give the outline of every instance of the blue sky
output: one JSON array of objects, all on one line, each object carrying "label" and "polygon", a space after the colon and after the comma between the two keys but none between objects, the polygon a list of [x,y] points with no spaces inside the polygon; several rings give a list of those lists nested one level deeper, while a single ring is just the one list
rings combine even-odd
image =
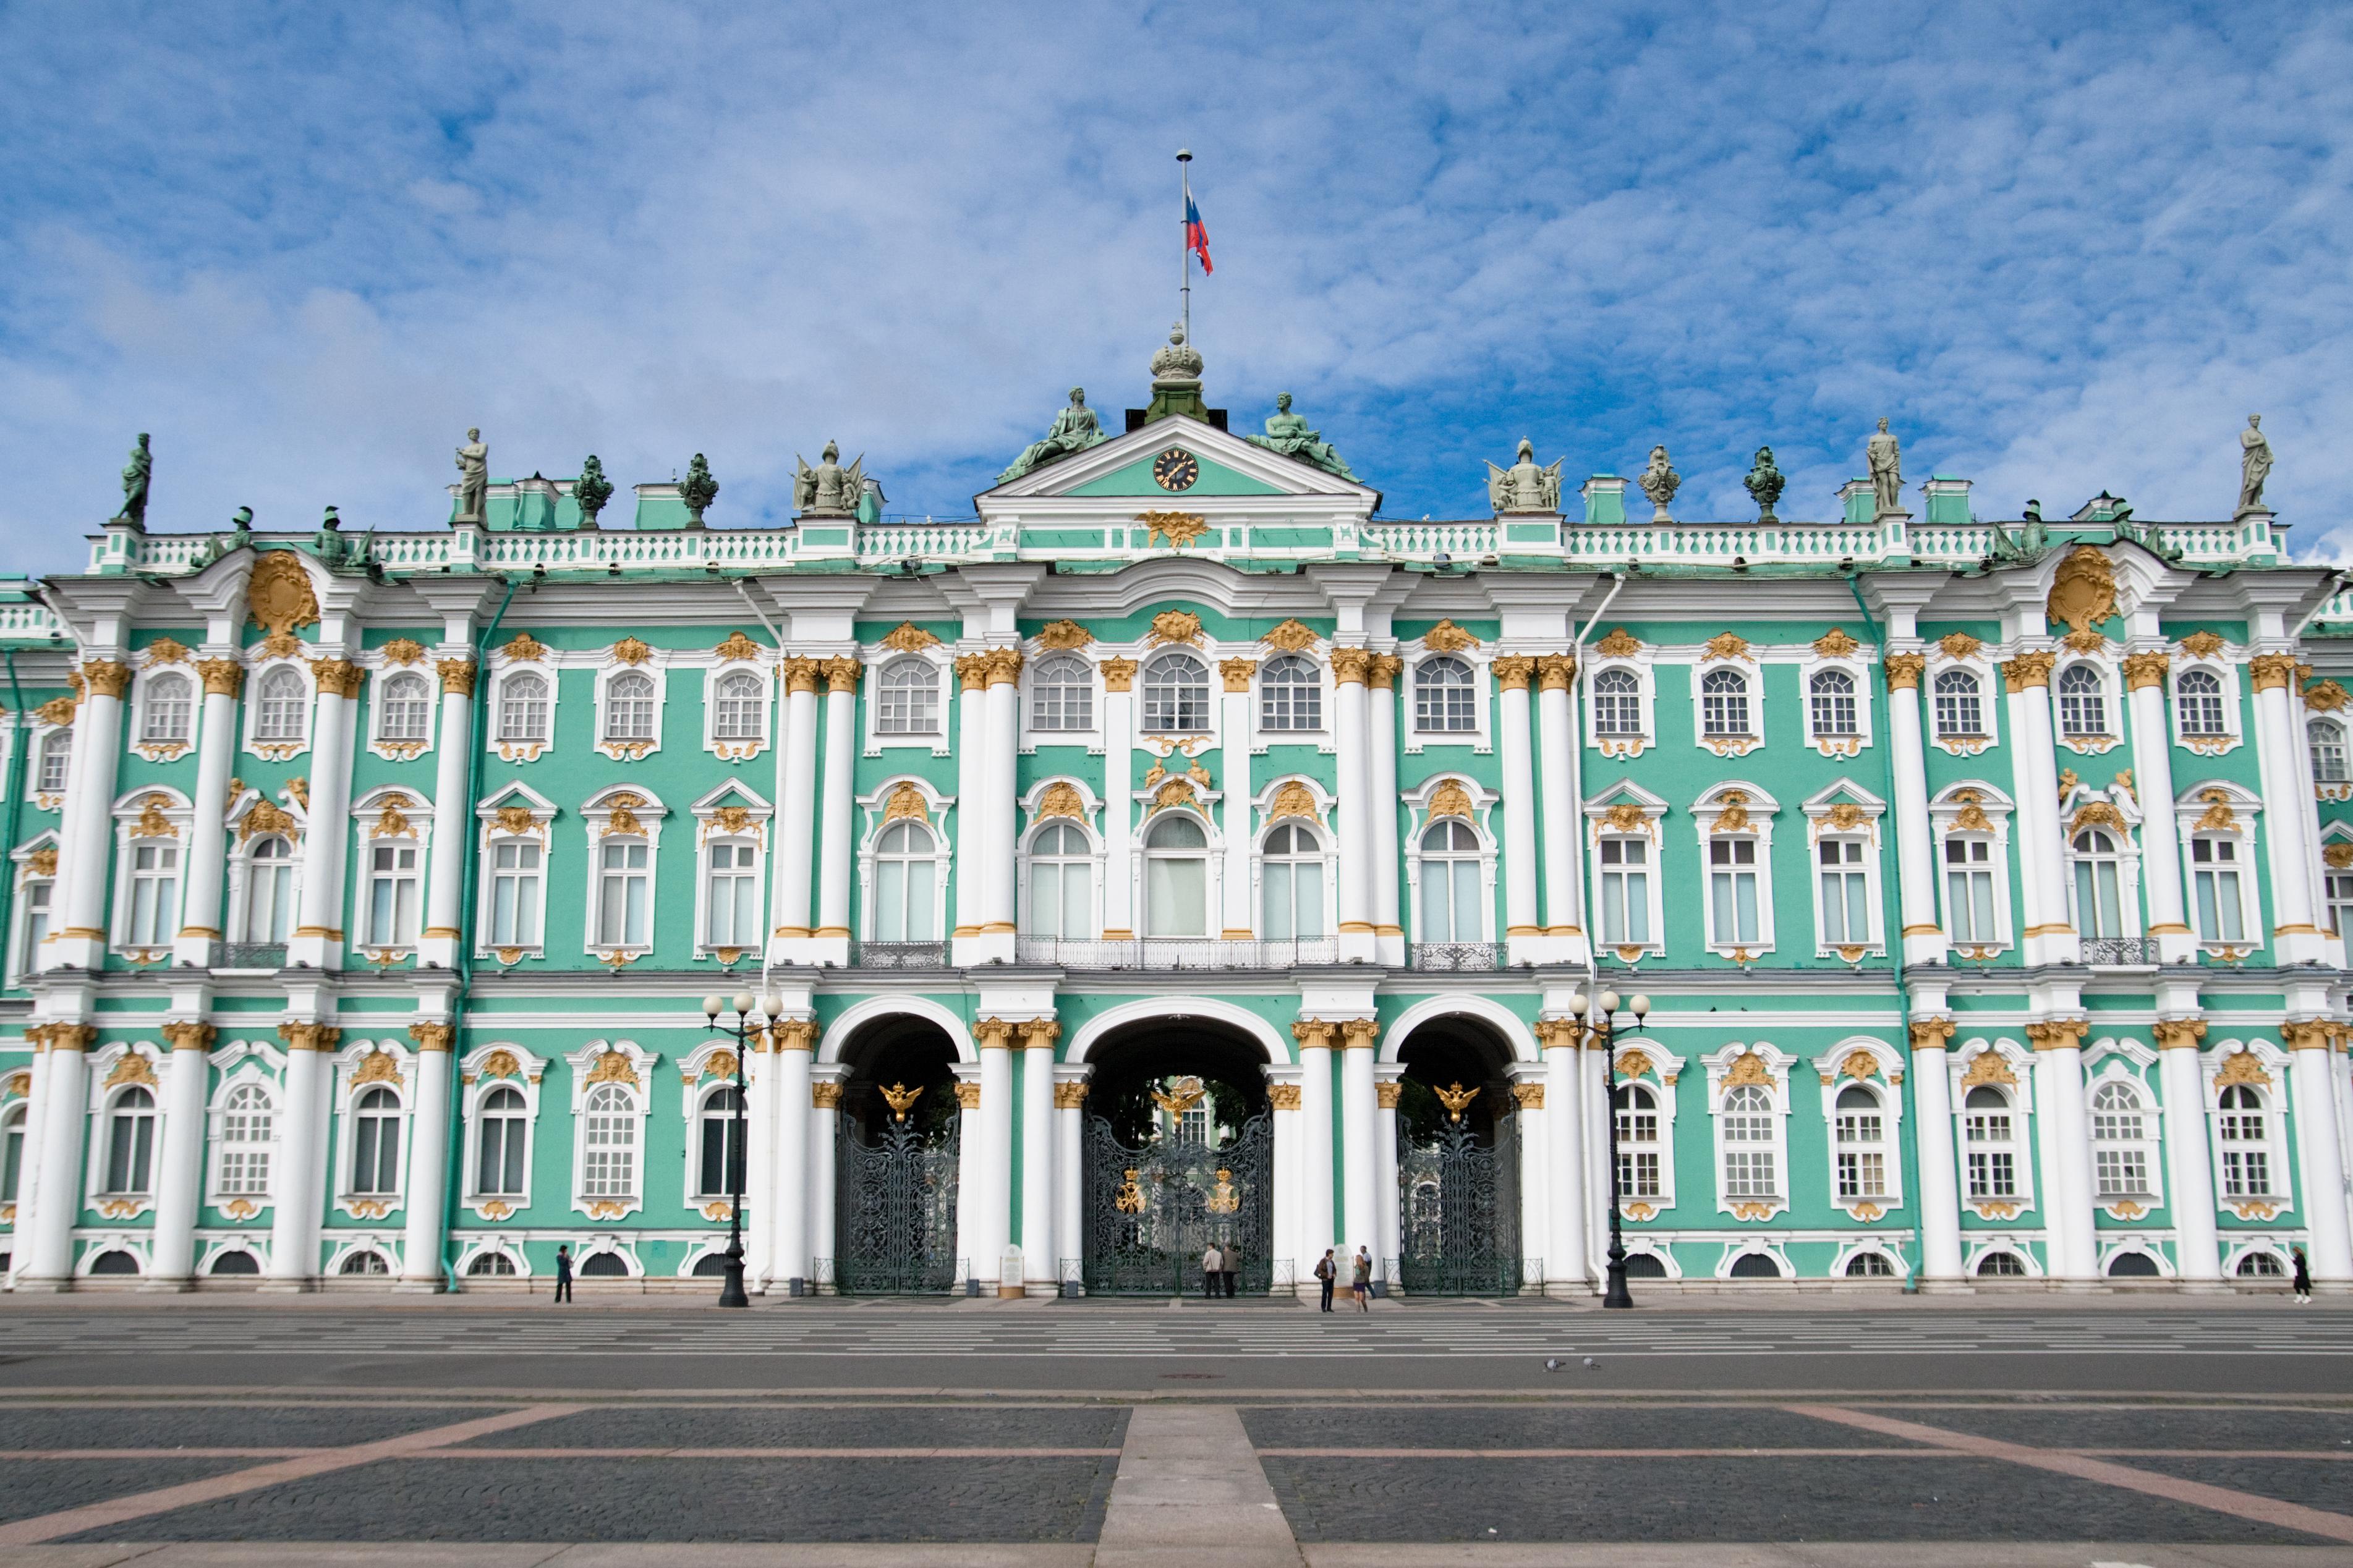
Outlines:
[{"label": "blue sky", "polygon": [[1738,480],[1762,441],[1791,479],[1782,515],[1827,518],[1875,416],[1893,419],[1911,478],[1969,477],[1979,515],[2014,517],[2030,495],[2057,517],[2105,487],[2153,519],[2228,515],[2244,415],[2261,411],[2279,459],[2269,493],[2300,552],[2353,557],[2352,278],[2353,13],[2340,7],[1368,5],[793,7],[547,5],[153,7],[13,0],[0,23],[0,570],[67,570],[120,498],[115,475],[135,431],[155,435],[154,528],[214,528],[246,502],[265,527],[309,528],[331,501],[356,529],[436,526],[465,427],[484,427],[496,473],[571,474],[592,450],[619,483],[665,479],[703,450],[723,486],[714,525],[783,516],[793,460],[835,437],[885,482],[892,512],[956,516],[1080,383],[1107,410],[1139,403],[1175,305],[1179,212],[1173,151],[1187,144],[1219,270],[1193,293],[1210,399],[1252,429],[1284,389],[1399,516],[1482,514],[1483,466],[1526,435],[1572,473],[1631,472],[1663,440],[1685,479],[1681,517],[1753,516]]}]

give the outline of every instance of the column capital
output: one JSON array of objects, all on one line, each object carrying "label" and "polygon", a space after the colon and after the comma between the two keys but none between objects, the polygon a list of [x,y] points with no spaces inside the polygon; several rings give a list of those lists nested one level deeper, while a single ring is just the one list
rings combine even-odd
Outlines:
[{"label": "column capital", "polygon": [[2052,651],[2024,651],[1999,666],[2009,689],[2019,690],[2032,688],[2047,688],[2056,656]]},{"label": "column capital", "polygon": [[1055,1083],[1053,1096],[1054,1105],[1059,1110],[1075,1110],[1083,1108],[1091,1086],[1083,1080]]},{"label": "column capital", "polygon": [[1505,690],[1526,689],[1536,664],[1535,658],[1519,655],[1506,655],[1494,658],[1491,667],[1500,689]]},{"label": "column capital", "polygon": [[2274,652],[2257,655],[2249,661],[2253,689],[2257,691],[2291,688],[2296,678],[2298,668],[2297,659],[2290,654]]},{"label": "column capital", "polygon": [[1138,663],[1134,659],[1115,657],[1103,659],[1099,665],[1107,692],[1125,693],[1130,691]]},{"label": "column capital", "polygon": [[2325,1051],[2329,1049],[2337,1026],[2327,1019],[2284,1022],[2281,1026],[2282,1044],[2291,1052],[2309,1050]]},{"label": "column capital", "polygon": [[435,661],[443,694],[459,696],[470,700],[475,692],[480,668],[472,658],[446,658]]},{"label": "column capital", "polygon": [[1292,1030],[1295,1041],[1302,1049],[1314,1049],[1328,1050],[1334,1048],[1335,1039],[1338,1026],[1332,1022],[1315,1019],[1302,1019],[1293,1024]]},{"label": "column capital", "polygon": [[956,1082],[954,1087],[956,1101],[961,1110],[969,1111],[980,1110],[982,1094],[979,1083]]},{"label": "column capital", "polygon": [[311,668],[319,694],[350,700],[358,697],[364,677],[364,670],[353,661],[337,657],[312,660]]},{"label": "column capital", "polygon": [[1914,1051],[1947,1049],[1957,1026],[1953,1019],[1947,1017],[1914,1018],[1909,1025],[1910,1045]]},{"label": "column capital", "polygon": [[1268,1086],[1268,1093],[1271,1108],[1278,1111],[1298,1111],[1301,1108],[1303,1089],[1297,1083],[1278,1083]]},{"label": "column capital", "polygon": [[838,1110],[843,1093],[843,1084],[833,1080],[818,1080],[811,1083],[811,1104],[814,1109],[829,1110]]},{"label": "column capital", "polygon": [[2207,1021],[2197,1016],[2174,1019],[2158,1019],[2152,1026],[2158,1050],[2198,1049],[2207,1032]]},{"label": "column capital", "polygon": [[1577,663],[1571,654],[1543,655],[1536,659],[1540,690],[1567,690],[1574,682]]},{"label": "column capital", "polygon": [[277,1026],[277,1034],[291,1051],[332,1052],[338,1047],[341,1034],[340,1027],[308,1022],[282,1023]]},{"label": "column capital", "polygon": [[1226,693],[1248,693],[1251,679],[1258,671],[1258,661],[1253,658],[1239,657],[1221,660],[1219,665]]},{"label": "column capital", "polygon": [[96,1026],[90,1024],[59,1023],[47,1026],[46,1043],[51,1051],[88,1052],[96,1042],[98,1032]]},{"label": "column capital", "polygon": [[216,1034],[215,1026],[198,1021],[175,1021],[162,1024],[159,1028],[173,1051],[191,1050],[203,1051],[209,1049]]},{"label": "column capital", "polygon": [[1055,1047],[1061,1033],[1061,1025],[1053,1017],[1039,1017],[1024,1021],[1018,1026],[1025,1048],[1034,1050],[1042,1049],[1051,1051]]},{"label": "column capital", "polygon": [[1012,1023],[998,1017],[990,1017],[979,1021],[973,1026],[976,1046],[983,1050],[1009,1048],[1016,1026]]},{"label": "column capital", "polygon": [[1341,1021],[1340,1026],[1344,1050],[1374,1049],[1379,1032],[1378,1019],[1366,1017]]},{"label": "column capital", "polygon": [[1539,1110],[1545,1108],[1545,1084],[1539,1080],[1511,1084],[1511,1094],[1523,1110]]},{"label": "column capital", "polygon": [[411,1024],[406,1030],[420,1053],[448,1053],[452,1051],[455,1033],[454,1026],[448,1022],[424,1021]]},{"label": "column capital", "polygon": [[1336,684],[1363,684],[1366,681],[1373,655],[1369,649],[1362,647],[1335,647],[1330,650],[1329,660]]},{"label": "column capital", "polygon": [[1585,1027],[1578,1019],[1572,1017],[1538,1018],[1533,1028],[1542,1047],[1576,1049]]},{"label": "column capital", "polygon": [[1885,657],[1883,663],[1890,689],[1917,689],[1927,660],[1923,653],[1908,652],[1890,654]]},{"label": "column capital", "polygon": [[839,656],[823,660],[822,668],[828,685],[828,695],[856,695],[864,668],[859,658],[848,656]]},{"label": "column capital", "polygon": [[1393,689],[1405,664],[1401,656],[1393,653],[1375,654],[1367,664],[1367,679],[1369,687],[1374,689]]},{"label": "column capital", "polygon": [[987,685],[1017,684],[1025,659],[1019,648],[1012,647],[999,647],[988,650],[984,656]]},{"label": "column capital", "polygon": [[132,678],[132,670],[128,665],[121,661],[110,659],[97,659],[81,664],[79,668],[89,694],[121,699]]},{"label": "column capital", "polygon": [[244,669],[239,662],[232,658],[210,658],[197,661],[196,666],[206,695],[222,695],[234,698],[241,695]]},{"label": "column capital", "polygon": [[818,1033],[818,1023],[813,1017],[773,1020],[766,1033],[770,1050],[813,1052]]},{"label": "column capital", "polygon": [[1381,1110],[1394,1110],[1398,1109],[1401,1092],[1401,1080],[1390,1079],[1375,1082],[1377,1107]]},{"label": "column capital", "polygon": [[2036,1051],[2079,1049],[2090,1026],[2087,1018],[2063,1018],[2029,1023],[2025,1029],[2031,1043]]},{"label": "column capital", "polygon": [[2162,686],[2169,670],[2170,654],[2160,649],[2129,654],[2123,660],[2122,667],[2129,688],[2133,689]]},{"label": "column capital", "polygon": [[816,692],[822,672],[821,661],[807,658],[796,657],[786,658],[780,668],[786,681],[788,695]]}]

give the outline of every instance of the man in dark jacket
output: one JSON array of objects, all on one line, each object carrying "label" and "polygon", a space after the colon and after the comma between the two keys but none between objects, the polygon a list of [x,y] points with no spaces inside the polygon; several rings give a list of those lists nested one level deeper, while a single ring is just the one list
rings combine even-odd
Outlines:
[{"label": "man in dark jacket", "polygon": [[559,1304],[573,1300],[573,1267],[568,1247],[560,1245],[555,1258],[556,1276],[554,1301]]},{"label": "man in dark jacket", "polygon": [[1327,1247],[1324,1256],[1314,1267],[1314,1274],[1320,1283],[1320,1311],[1332,1313],[1337,1269],[1333,1248]]}]

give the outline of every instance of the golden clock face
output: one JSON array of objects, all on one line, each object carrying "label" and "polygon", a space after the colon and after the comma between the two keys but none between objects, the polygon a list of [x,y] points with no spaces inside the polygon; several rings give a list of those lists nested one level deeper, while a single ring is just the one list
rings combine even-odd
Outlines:
[{"label": "golden clock face", "polygon": [[1167,491],[1179,492],[1191,488],[1199,479],[1199,463],[1193,455],[1180,448],[1171,448],[1158,456],[1154,461],[1153,475],[1155,482]]}]

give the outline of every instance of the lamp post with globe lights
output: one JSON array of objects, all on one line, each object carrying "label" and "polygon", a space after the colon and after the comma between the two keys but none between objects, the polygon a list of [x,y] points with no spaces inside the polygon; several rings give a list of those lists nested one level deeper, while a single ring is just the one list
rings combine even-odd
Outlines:
[{"label": "lamp post with globe lights", "polygon": [[[738,993],[729,998],[714,994],[704,997],[703,1009],[710,1027],[733,1037],[736,1043],[733,1134],[728,1142],[726,1163],[730,1214],[730,1240],[725,1255],[724,1279],[717,1305],[722,1308],[746,1308],[750,1305],[744,1287],[744,1250],[742,1238],[745,1139],[746,1057],[750,1042],[765,1026],[754,1021],[755,1006],[771,1025],[785,1011],[782,998],[772,994],[755,999],[750,993]],[[723,1028],[717,1020],[723,1010],[734,1013],[734,1025]]]},{"label": "lamp post with globe lights", "polygon": [[1588,1021],[1607,1053],[1606,1086],[1609,1091],[1607,1107],[1609,1127],[1609,1247],[1608,1250],[1607,1280],[1602,1306],[1607,1309],[1630,1309],[1634,1305],[1628,1286],[1622,1231],[1618,1109],[1616,1103],[1618,1036],[1641,1032],[1651,1005],[1650,997],[1639,993],[1624,1000],[1623,1006],[1635,1022],[1621,1030],[1614,1022],[1622,1002],[1615,990],[1604,990],[1589,998],[1581,993],[1568,1003],[1572,1015]]}]

